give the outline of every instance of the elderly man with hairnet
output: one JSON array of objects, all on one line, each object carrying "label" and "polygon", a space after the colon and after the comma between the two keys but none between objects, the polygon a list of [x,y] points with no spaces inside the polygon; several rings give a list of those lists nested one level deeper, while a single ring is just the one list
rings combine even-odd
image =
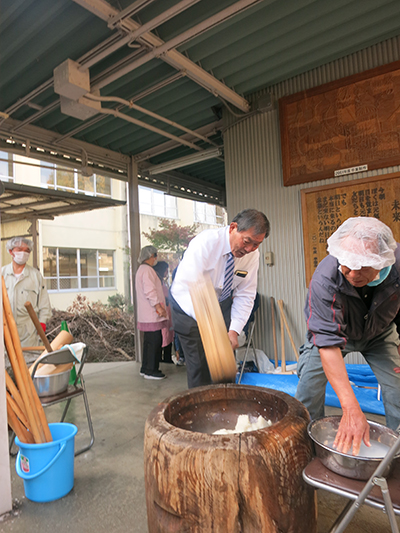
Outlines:
[{"label": "elderly man with hairnet", "polygon": [[[24,304],[29,301],[33,307],[45,332],[47,320],[52,316],[52,312],[49,298],[42,275],[37,269],[32,267],[27,264],[33,245],[31,240],[19,237],[14,237],[7,242],[7,248],[12,258],[12,262],[2,268],[2,274],[4,278],[13,314],[16,321],[18,331],[22,347],[35,346],[41,344],[40,338]],[[25,355],[27,360],[34,359],[34,356]]]},{"label": "elderly man with hairnet", "polygon": [[308,409],[312,419],[324,416],[325,388],[328,380],[339,398],[343,413],[334,445],[339,451],[348,452],[353,445],[352,454],[357,455],[362,441],[369,447],[369,426],[355,396],[347,375],[344,359],[345,355],[353,351],[361,352],[373,371],[381,387],[387,426],[395,430],[400,422],[400,374],[395,373],[394,368],[400,366],[399,347],[400,311],[400,245],[396,243],[389,227],[373,217],[357,217],[346,220],[328,240],[328,255],[319,264],[311,280],[306,301],[305,310],[308,331],[306,342],[300,349],[300,357],[298,369],[299,381],[296,396]]}]

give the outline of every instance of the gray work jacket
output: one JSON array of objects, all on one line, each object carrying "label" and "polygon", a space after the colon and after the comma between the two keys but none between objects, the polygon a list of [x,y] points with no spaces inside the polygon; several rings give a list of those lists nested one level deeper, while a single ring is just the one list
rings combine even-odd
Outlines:
[{"label": "gray work jacket", "polygon": [[399,332],[400,318],[400,245],[398,244],[395,252],[396,260],[387,278],[380,284],[375,287],[372,302],[369,310],[356,289],[349,283],[338,269],[339,265],[337,259],[329,255],[320,262],[311,280],[304,310],[307,323],[307,334],[308,340],[318,347],[326,347],[337,346],[343,349],[348,339],[354,341],[372,339],[385,331],[391,323],[395,322]]},{"label": "gray work jacket", "polygon": [[16,278],[13,272],[12,262],[2,268],[2,274],[4,278],[11,306],[12,312],[16,322],[22,347],[31,346],[36,346],[41,343],[39,336],[24,304],[28,301],[32,304],[34,310],[38,317],[39,322],[46,323],[48,319],[52,316],[52,311],[49,298],[42,275],[36,268],[26,265],[20,278]]}]

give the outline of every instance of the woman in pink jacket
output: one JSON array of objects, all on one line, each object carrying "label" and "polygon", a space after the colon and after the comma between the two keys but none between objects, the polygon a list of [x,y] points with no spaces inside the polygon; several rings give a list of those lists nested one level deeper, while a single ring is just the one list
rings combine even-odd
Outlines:
[{"label": "woman in pink jacket", "polygon": [[145,246],[141,251],[138,260],[140,265],[136,273],[135,284],[137,300],[137,326],[139,330],[144,332],[143,341],[142,363],[140,374],[146,379],[159,380],[167,377],[159,369],[159,364],[161,360],[162,350],[162,328],[166,327],[167,323],[167,314],[164,294],[161,282],[156,272],[153,267],[157,262],[157,251],[155,247],[151,246]]}]

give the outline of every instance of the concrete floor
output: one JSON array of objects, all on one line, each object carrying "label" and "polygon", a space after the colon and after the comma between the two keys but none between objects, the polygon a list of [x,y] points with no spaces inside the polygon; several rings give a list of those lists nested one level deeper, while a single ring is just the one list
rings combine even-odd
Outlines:
[{"label": "concrete floor", "polygon": [[[14,466],[15,458],[11,458],[12,483],[14,506],[13,512],[0,518],[0,531],[6,533],[52,533],[83,532],[144,533],[148,532],[145,500],[143,458],[144,423],[152,408],[167,397],[186,389],[187,385],[185,368],[172,365],[162,365],[162,369],[169,378],[161,381],[148,381],[140,377],[138,363],[122,363],[93,363],[86,366],[85,377],[96,438],[95,443],[91,450],[75,458],[75,480],[73,490],[65,497],[57,501],[46,503],[35,503],[25,498],[22,480],[16,475]],[[390,533],[391,529],[386,516],[378,510],[363,505],[345,533],[359,533],[369,531],[376,533]],[[348,500],[318,490],[318,533],[327,532]],[[77,448],[88,439],[82,398],[76,398],[71,406],[68,421],[76,423],[79,429],[76,439]],[[49,422],[57,422],[62,408],[58,404],[46,410]],[[383,417],[372,417],[378,421],[383,422]],[[329,409],[330,413],[337,413],[338,410]]]}]

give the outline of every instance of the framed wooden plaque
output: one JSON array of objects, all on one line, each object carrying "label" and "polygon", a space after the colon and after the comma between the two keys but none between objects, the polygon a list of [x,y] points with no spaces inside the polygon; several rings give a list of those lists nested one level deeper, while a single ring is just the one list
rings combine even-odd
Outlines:
[{"label": "framed wooden plaque", "polygon": [[287,186],[335,177],[335,175],[351,174],[400,164],[400,60],[374,69],[279,99],[283,179],[284,185]]},{"label": "framed wooden plaque", "polygon": [[370,178],[350,181],[302,190],[301,195],[306,284],[308,286],[315,269],[319,263],[327,254],[327,240],[334,231],[347,219],[351,217],[364,216],[376,217],[390,227],[397,242],[400,242],[400,172]]}]

